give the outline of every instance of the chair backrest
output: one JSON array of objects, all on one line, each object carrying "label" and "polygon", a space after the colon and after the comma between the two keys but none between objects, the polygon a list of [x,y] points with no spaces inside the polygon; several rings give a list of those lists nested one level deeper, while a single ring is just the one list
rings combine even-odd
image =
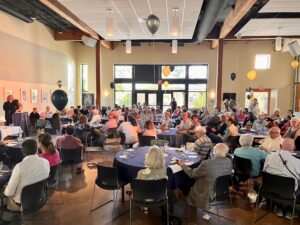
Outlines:
[{"label": "chair backrest", "polygon": [[300,137],[298,136],[295,141],[296,151],[300,151]]},{"label": "chair backrest", "polygon": [[139,143],[141,147],[144,146],[151,146],[151,141],[156,139],[155,138],[154,136],[141,136],[139,139]]},{"label": "chair backrest", "polygon": [[229,152],[232,153],[233,153],[236,148],[239,147],[239,140],[240,136],[229,136],[226,141],[226,143],[229,148]]},{"label": "chair backrest", "polygon": [[133,179],[132,182],[133,196],[132,200],[136,202],[148,204],[153,204],[167,199],[167,181],[166,179],[154,180],[145,180]]},{"label": "chair backrest", "polygon": [[151,141],[151,145],[156,145],[160,147],[162,147],[166,144],[169,145],[169,141],[165,140],[155,139],[157,140],[153,140]]},{"label": "chair backrest", "polygon": [[214,189],[216,201],[222,201],[228,198],[229,196],[229,186],[231,179],[232,174],[226,174],[228,175],[224,175],[217,178],[214,185]]},{"label": "chair backrest", "polygon": [[58,171],[59,165],[54,165],[56,166],[51,166],[50,169],[50,171],[48,179],[47,178],[48,184],[52,184],[56,182]]},{"label": "chair backrest", "polygon": [[40,128],[45,128],[47,126],[48,122],[47,120],[38,119],[36,122],[36,127],[42,129]]},{"label": "chair backrest", "polygon": [[76,162],[78,163],[82,161],[81,155],[82,149],[80,148],[76,149],[61,149],[60,152],[60,156],[62,163],[76,163]]},{"label": "chair backrest", "polygon": [[109,128],[107,131],[107,137],[110,138],[116,137],[117,131],[117,127],[113,128]]},{"label": "chair backrest", "polygon": [[251,160],[244,158],[236,156],[235,155],[233,161],[235,174],[240,175],[246,176],[245,177],[246,179],[251,178],[252,174],[252,165]]},{"label": "chair backrest", "polygon": [[28,213],[37,211],[45,205],[47,201],[47,193],[46,195],[47,189],[46,191],[47,185],[47,179],[40,181],[33,184],[28,185],[24,187],[23,188],[21,194],[21,208],[23,212],[24,213]]},{"label": "chair backrest", "polygon": [[116,188],[118,185],[118,172],[116,167],[110,167],[102,165],[98,163],[97,164],[97,176],[96,183],[99,187],[104,188],[104,189],[109,187],[112,189]]},{"label": "chair backrest", "polygon": [[264,196],[268,199],[279,200],[294,200],[295,184],[295,182],[294,178],[286,177],[275,175],[262,171],[262,182],[261,191]]}]

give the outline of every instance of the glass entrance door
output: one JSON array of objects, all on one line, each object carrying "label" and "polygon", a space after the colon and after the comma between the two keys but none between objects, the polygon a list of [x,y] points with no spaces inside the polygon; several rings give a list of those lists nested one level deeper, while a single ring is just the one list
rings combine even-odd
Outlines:
[{"label": "glass entrance door", "polygon": [[157,93],[145,92],[137,92],[136,95],[136,104],[145,105],[149,106],[150,107],[156,107],[157,103]]}]

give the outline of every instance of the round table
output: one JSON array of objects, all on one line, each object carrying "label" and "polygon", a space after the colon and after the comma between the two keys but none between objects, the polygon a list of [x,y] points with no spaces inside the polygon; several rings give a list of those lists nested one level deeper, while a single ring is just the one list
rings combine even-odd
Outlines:
[{"label": "round table", "polygon": [[[10,168],[14,165],[20,162],[21,162],[24,157],[22,152],[21,150],[22,146],[22,142],[27,139],[32,139],[37,140],[37,136],[33,136],[35,137],[28,137],[19,141],[17,141],[17,140],[6,145],[0,147],[0,160],[3,160],[6,165]],[[56,135],[51,135],[52,139],[52,141],[55,145],[57,137],[60,137]]]},{"label": "round table", "polygon": [[0,171],[0,188],[4,187],[2,186],[4,185],[9,181],[11,174],[11,170],[7,167],[9,166],[3,165]]},{"label": "round table", "polygon": [[158,130],[158,131],[157,135],[158,139],[166,140],[169,141],[169,146],[174,147],[180,147],[183,143],[183,134],[177,133],[177,129],[175,128],[171,128],[164,131]]},{"label": "round table", "polygon": [[[136,149],[129,149],[122,151],[118,152],[115,156],[114,165],[118,170],[119,179],[125,183],[130,183],[133,179],[137,177],[138,171],[145,168],[144,164],[145,158],[146,153],[147,153],[151,146],[143,146],[145,147],[140,147]],[[190,179],[182,170],[174,174],[169,166],[172,159],[174,156],[178,159],[184,159],[190,162],[190,167],[194,168],[198,166],[201,160],[201,156],[197,154],[191,154],[184,152],[176,151],[175,148],[168,148],[168,156],[165,158],[166,162],[167,171],[168,179],[168,189],[174,189],[178,187],[178,182],[182,183],[187,182],[191,182]],[[128,158],[124,158],[125,155]]]}]

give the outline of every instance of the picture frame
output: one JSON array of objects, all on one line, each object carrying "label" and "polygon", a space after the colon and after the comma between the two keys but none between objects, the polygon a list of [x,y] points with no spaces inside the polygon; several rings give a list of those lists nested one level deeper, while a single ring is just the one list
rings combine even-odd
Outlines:
[{"label": "picture frame", "polygon": [[41,90],[41,102],[43,103],[47,103],[48,101],[48,92],[45,90]]},{"label": "picture frame", "polygon": [[20,102],[23,103],[28,103],[29,97],[28,90],[26,89],[20,89]]},{"label": "picture frame", "polygon": [[31,103],[34,104],[38,103],[38,90],[36,89],[31,89]]},{"label": "picture frame", "polygon": [[92,106],[94,105],[95,97],[93,93],[82,93],[82,105],[85,106]]},{"label": "picture frame", "polygon": [[6,101],[8,96],[11,95],[13,95],[13,89],[11,88],[4,88],[3,91],[3,101]]}]

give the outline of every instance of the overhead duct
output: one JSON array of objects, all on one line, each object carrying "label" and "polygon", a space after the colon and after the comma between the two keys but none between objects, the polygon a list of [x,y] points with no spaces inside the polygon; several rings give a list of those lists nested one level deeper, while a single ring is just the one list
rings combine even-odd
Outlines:
[{"label": "overhead duct", "polygon": [[2,4],[0,4],[0,10],[1,10],[21,20],[27,23],[32,23],[34,20],[23,15],[22,14],[15,11]]},{"label": "overhead duct", "polygon": [[195,32],[191,41],[189,41],[193,43],[198,42],[202,42],[213,28],[217,21],[221,13],[228,1],[229,0],[208,0],[207,3],[206,7],[205,7],[203,16],[201,16],[200,20],[196,28],[195,27]]}]

